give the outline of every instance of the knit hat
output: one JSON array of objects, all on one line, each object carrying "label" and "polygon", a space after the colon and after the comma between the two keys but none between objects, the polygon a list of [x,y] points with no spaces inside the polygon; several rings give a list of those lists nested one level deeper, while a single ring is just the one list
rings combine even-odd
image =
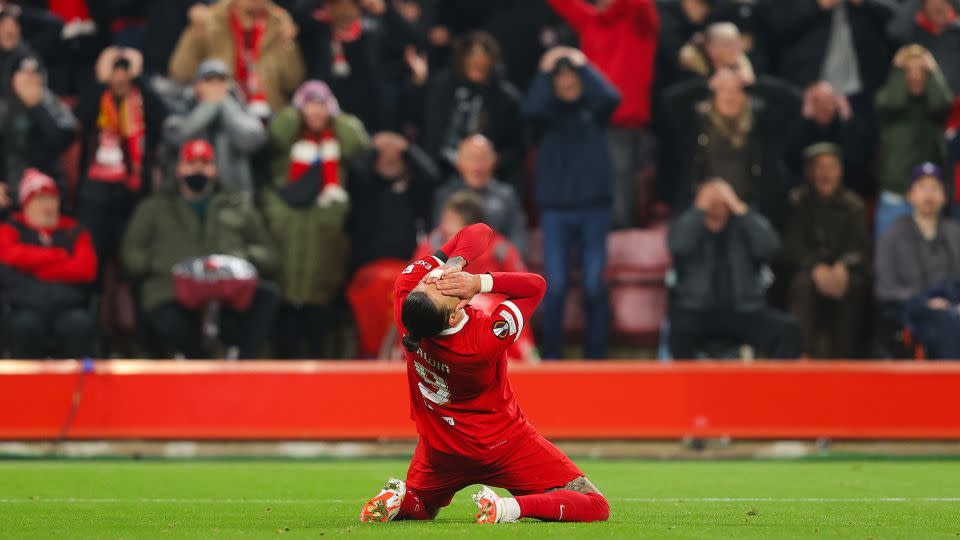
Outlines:
[{"label": "knit hat", "polygon": [[19,190],[18,197],[21,208],[26,206],[34,196],[46,193],[59,196],[59,190],[54,180],[42,172],[34,168],[29,168],[24,173],[19,185]]},{"label": "knit hat", "polygon": [[293,104],[296,109],[302,110],[307,103],[313,101],[320,101],[325,105],[331,117],[339,115],[341,111],[338,101],[329,87],[325,82],[317,80],[311,80],[303,83],[296,92],[293,98]]},{"label": "knit hat", "polygon": [[910,183],[911,185],[923,178],[928,177],[933,177],[942,182],[944,181],[941,172],[941,168],[935,164],[930,162],[925,162],[915,167],[910,178]]}]

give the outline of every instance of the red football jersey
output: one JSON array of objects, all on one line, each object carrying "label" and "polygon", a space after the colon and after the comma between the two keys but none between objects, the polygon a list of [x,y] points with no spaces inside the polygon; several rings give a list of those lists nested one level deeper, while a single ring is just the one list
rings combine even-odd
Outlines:
[{"label": "red football jersey", "polygon": [[[412,412],[422,443],[440,452],[482,459],[496,453],[496,449],[532,431],[517,403],[507,377],[506,350],[519,338],[527,321],[542,298],[546,288],[543,278],[536,274],[514,273],[493,273],[493,292],[508,297],[489,314],[469,306],[465,308],[466,315],[458,325],[437,336],[421,340],[421,347],[415,352],[405,352]],[[483,253],[492,235],[487,225],[467,227],[434,256],[419,260],[405,269],[396,282],[394,298],[395,319],[398,328],[406,334],[401,318],[401,307],[407,296],[430,271],[442,265],[445,257],[463,256],[468,261]]]}]

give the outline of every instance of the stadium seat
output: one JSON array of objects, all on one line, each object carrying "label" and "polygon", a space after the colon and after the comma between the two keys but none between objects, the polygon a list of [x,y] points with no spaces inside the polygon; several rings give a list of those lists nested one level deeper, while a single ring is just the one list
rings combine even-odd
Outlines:
[{"label": "stadium seat", "polygon": [[662,284],[665,276],[671,265],[671,259],[666,243],[667,227],[664,223],[647,229],[634,229],[612,232],[608,238],[608,258],[606,274],[608,282],[612,285],[621,284]]}]

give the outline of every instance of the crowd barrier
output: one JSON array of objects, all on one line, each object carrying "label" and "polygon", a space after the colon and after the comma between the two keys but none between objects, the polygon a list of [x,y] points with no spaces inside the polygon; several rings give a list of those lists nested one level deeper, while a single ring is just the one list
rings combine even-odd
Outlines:
[{"label": "crowd barrier", "polygon": [[[960,364],[871,362],[699,363],[566,362],[510,367],[510,379],[526,417],[547,437],[562,439],[674,439],[688,437],[727,437],[745,439],[890,439],[960,440]],[[0,362],[0,440],[61,440],[135,439],[154,440],[354,440],[405,439],[416,437],[409,415],[408,388],[403,364],[371,362],[169,362],[115,361]]]}]

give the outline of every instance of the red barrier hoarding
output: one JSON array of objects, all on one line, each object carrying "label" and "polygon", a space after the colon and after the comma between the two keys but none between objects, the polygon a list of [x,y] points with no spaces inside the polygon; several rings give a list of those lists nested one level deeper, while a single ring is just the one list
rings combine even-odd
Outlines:
[{"label": "red barrier hoarding", "polygon": [[[832,363],[685,363],[663,364],[620,362],[592,363],[568,362],[511,367],[510,379],[526,416],[547,437],[561,439],[672,439],[686,437],[728,437],[752,439],[830,438],[839,439],[960,439],[960,365],[932,363],[854,362]],[[0,440],[72,439],[329,440],[414,438],[416,433],[409,417],[404,365],[366,362],[180,362],[104,361],[85,366],[78,361],[55,362],[0,362]]]}]

